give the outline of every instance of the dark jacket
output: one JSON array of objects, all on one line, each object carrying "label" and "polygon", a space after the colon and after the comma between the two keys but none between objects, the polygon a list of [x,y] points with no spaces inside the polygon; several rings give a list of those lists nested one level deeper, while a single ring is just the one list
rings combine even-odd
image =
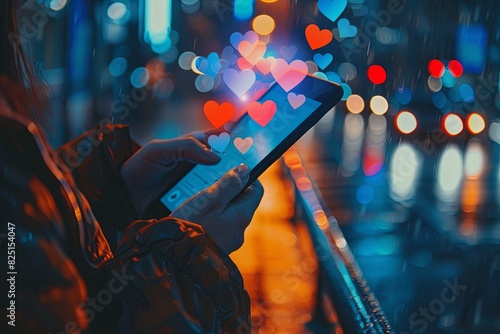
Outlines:
[{"label": "dark jacket", "polygon": [[[50,149],[36,125],[21,118],[0,116],[0,169],[1,283],[8,292],[12,287],[8,278],[15,278],[15,332],[32,333],[76,333],[80,331],[94,333],[250,333],[249,296],[243,288],[242,277],[233,262],[212,240],[199,225],[169,217],[159,220],[136,220],[129,193],[119,174],[119,167],[133,153],[127,127],[112,125],[91,130],[56,152]],[[2,292],[2,309],[6,310],[12,301]],[[10,333],[14,328],[8,325],[3,317],[2,326]]]}]

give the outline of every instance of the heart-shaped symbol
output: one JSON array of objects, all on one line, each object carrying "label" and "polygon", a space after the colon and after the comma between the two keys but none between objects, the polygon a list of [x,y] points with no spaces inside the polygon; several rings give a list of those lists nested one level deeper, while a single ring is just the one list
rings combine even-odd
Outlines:
[{"label": "heart-shaped symbol", "polygon": [[248,104],[247,109],[249,116],[257,123],[264,128],[268,124],[275,114],[277,109],[276,103],[272,100],[268,100],[261,104],[255,101]]},{"label": "heart-shaped symbol", "polygon": [[298,108],[304,104],[306,100],[306,97],[302,94],[289,93],[287,96],[288,101],[294,110]]},{"label": "heart-shaped symbol", "polygon": [[338,18],[347,6],[347,0],[319,0],[318,5],[318,10],[329,19],[333,22],[338,19]]},{"label": "heart-shaped symbol", "polygon": [[244,139],[243,139],[239,137],[237,138],[235,138],[234,143],[235,147],[243,154],[246,154],[253,144],[253,140],[251,137],[247,137]]},{"label": "heart-shaped symbol", "polygon": [[229,64],[225,59],[221,59],[221,60],[212,64],[212,69],[216,74],[220,74],[224,72],[225,70],[229,68]]},{"label": "heart-shaped symbol", "polygon": [[282,46],[280,49],[280,53],[285,60],[289,61],[296,55],[297,51],[297,47],[295,45],[291,45],[287,47],[286,46]]},{"label": "heart-shaped symbol", "polygon": [[219,135],[213,135],[209,136],[208,140],[208,144],[215,150],[222,153],[225,151],[230,142],[230,136],[228,133],[224,132]]},{"label": "heart-shaped symbol", "polygon": [[318,26],[314,24],[311,24],[306,27],[305,33],[306,39],[308,43],[312,50],[320,48],[326,45],[332,41],[333,35],[331,31],[327,29],[320,30]]},{"label": "heart-shaped symbol", "polygon": [[333,60],[333,56],[329,53],[324,54],[317,53],[319,54],[315,54],[313,58],[314,62],[322,69],[324,70],[332,61]]},{"label": "heart-shaped symbol", "polygon": [[223,79],[226,84],[237,96],[241,98],[252,86],[256,80],[256,76],[254,72],[249,69],[243,70],[240,72],[232,68],[230,68],[225,71],[223,75]]},{"label": "heart-shaped symbol", "polygon": [[230,46],[226,46],[223,50],[222,52],[221,59],[223,59],[227,61],[229,65],[235,65],[237,61],[238,57],[234,53],[235,49],[234,48]]},{"label": "heart-shaped symbol", "polygon": [[254,66],[248,62],[245,58],[241,57],[239,59],[238,57],[237,63],[238,67],[242,70],[250,69],[251,70]]},{"label": "heart-shaped symbol", "polygon": [[270,74],[272,64],[276,59],[275,57],[271,56],[270,56],[266,58],[262,58],[257,62],[256,66],[262,74],[267,75],[269,72]]},{"label": "heart-shaped symbol", "polygon": [[232,46],[236,49],[237,49],[239,44],[244,40],[248,41],[252,43],[258,40],[259,40],[259,36],[255,31],[251,30],[245,33],[245,35],[240,34],[242,33],[237,32],[233,33],[230,37],[230,42]]},{"label": "heart-shaped symbol", "polygon": [[205,103],[204,108],[204,113],[208,119],[215,128],[219,128],[227,122],[233,117],[235,110],[234,105],[229,102],[224,102],[219,105],[216,101],[210,100]]},{"label": "heart-shaped symbol", "polygon": [[266,51],[267,46],[263,41],[259,40],[252,43],[248,41],[244,40],[238,46],[238,50],[243,57],[250,63],[254,65],[262,58]]},{"label": "heart-shaped symbol", "polygon": [[357,27],[351,25],[349,20],[345,18],[339,20],[338,23],[339,36],[342,38],[348,38],[356,36],[357,32]]},{"label": "heart-shaped symbol", "polygon": [[306,63],[301,60],[295,60],[289,64],[283,58],[277,58],[273,63],[271,67],[271,71],[272,75],[279,85],[287,92],[297,86],[306,76],[308,72],[308,68]]}]

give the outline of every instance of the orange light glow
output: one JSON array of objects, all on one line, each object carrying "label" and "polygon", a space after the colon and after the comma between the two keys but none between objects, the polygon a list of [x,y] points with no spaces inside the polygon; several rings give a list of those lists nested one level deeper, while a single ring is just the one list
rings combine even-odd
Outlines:
[{"label": "orange light glow", "polygon": [[365,103],[362,97],[358,95],[354,94],[348,97],[346,101],[346,106],[349,111],[354,114],[358,114],[362,112],[363,111],[365,107]]},{"label": "orange light glow", "polygon": [[256,16],[252,23],[252,27],[254,31],[258,33],[259,35],[266,36],[272,33],[275,28],[275,22],[273,18],[268,15],[262,15]]},{"label": "orange light glow", "polygon": [[486,125],[484,118],[479,114],[477,113],[473,113],[468,116],[467,121],[467,125],[470,132],[474,134],[478,134],[482,132],[485,129]]}]

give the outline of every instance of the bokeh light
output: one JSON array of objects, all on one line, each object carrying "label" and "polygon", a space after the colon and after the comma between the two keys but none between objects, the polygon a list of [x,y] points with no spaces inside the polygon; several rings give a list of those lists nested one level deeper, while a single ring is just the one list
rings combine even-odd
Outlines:
[{"label": "bokeh light", "polygon": [[127,19],[130,14],[127,7],[124,3],[120,2],[115,2],[110,5],[107,10],[107,14],[110,19],[117,22],[121,23]]},{"label": "bokeh light", "polygon": [[50,9],[54,11],[60,11],[63,9],[64,9],[67,4],[67,0],[51,0],[49,6]]},{"label": "bokeh light", "polygon": [[109,74],[115,77],[121,76],[126,70],[128,66],[128,63],[126,58],[122,57],[117,57],[111,61],[108,67]]},{"label": "bokeh light", "polygon": [[447,115],[446,115],[443,122],[444,128],[444,129],[449,135],[453,136],[457,135],[462,132],[463,128],[463,121],[457,114],[451,113]]},{"label": "bokeh light", "polygon": [[459,61],[455,60],[451,60],[448,64],[448,69],[452,75],[456,78],[460,77],[463,73],[463,67],[461,63]]},{"label": "bokeh light", "polygon": [[356,94],[353,94],[347,98],[346,105],[347,109],[352,113],[354,114],[358,114],[362,112],[363,111],[365,107],[365,103],[362,97]]},{"label": "bokeh light", "polygon": [[150,75],[148,71],[145,67],[140,67],[135,69],[132,73],[130,77],[130,81],[132,86],[139,89],[140,88],[144,87],[148,82],[150,78]]},{"label": "bokeh light", "polygon": [[442,77],[445,71],[445,67],[443,63],[435,58],[428,63],[428,70],[431,75],[436,78],[438,78]]},{"label": "bokeh light", "polygon": [[382,115],[386,113],[388,109],[388,102],[383,96],[377,95],[370,100],[370,108],[374,114],[378,115]]},{"label": "bokeh light", "polygon": [[381,84],[385,82],[387,76],[385,70],[382,66],[378,65],[373,65],[368,68],[367,74],[370,81],[374,84]]},{"label": "bokeh light", "polygon": [[467,121],[467,125],[470,132],[474,134],[478,134],[485,130],[486,124],[484,118],[480,114],[476,113],[473,113],[468,116]]},{"label": "bokeh light", "polygon": [[437,78],[431,75],[431,76],[428,77],[428,85],[429,89],[433,92],[439,92],[442,88],[442,82],[441,78]]},{"label": "bokeh light", "polygon": [[412,97],[412,93],[410,89],[406,87],[402,87],[402,88],[397,89],[395,95],[396,99],[400,104],[404,105],[408,104],[411,100]]},{"label": "bokeh light", "polygon": [[408,111],[402,111],[397,115],[395,119],[396,125],[399,131],[404,134],[409,134],[413,132],[416,128],[417,126],[417,120],[415,116],[410,112]]},{"label": "bokeh light", "polygon": [[260,15],[254,18],[252,25],[253,30],[259,34],[265,36],[271,34],[275,28],[275,22],[274,20],[271,16],[263,14],[265,15]]}]

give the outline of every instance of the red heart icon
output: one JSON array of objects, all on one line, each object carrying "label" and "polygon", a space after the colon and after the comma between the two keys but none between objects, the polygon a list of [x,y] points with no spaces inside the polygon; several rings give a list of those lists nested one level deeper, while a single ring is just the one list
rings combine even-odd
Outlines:
[{"label": "red heart icon", "polygon": [[320,30],[318,26],[314,24],[311,24],[306,27],[305,32],[306,37],[307,41],[313,51],[314,50],[320,48],[326,45],[332,41],[333,35],[331,31],[327,29]]},{"label": "red heart icon", "polygon": [[264,127],[268,124],[275,114],[277,110],[276,102],[269,100],[261,104],[258,102],[250,102],[247,107],[248,114],[253,120],[261,126]]},{"label": "red heart icon", "polygon": [[219,105],[216,101],[210,100],[205,103],[204,108],[204,112],[207,118],[216,129],[222,126],[232,118],[234,114],[235,110],[234,105],[229,102],[224,102]]}]

